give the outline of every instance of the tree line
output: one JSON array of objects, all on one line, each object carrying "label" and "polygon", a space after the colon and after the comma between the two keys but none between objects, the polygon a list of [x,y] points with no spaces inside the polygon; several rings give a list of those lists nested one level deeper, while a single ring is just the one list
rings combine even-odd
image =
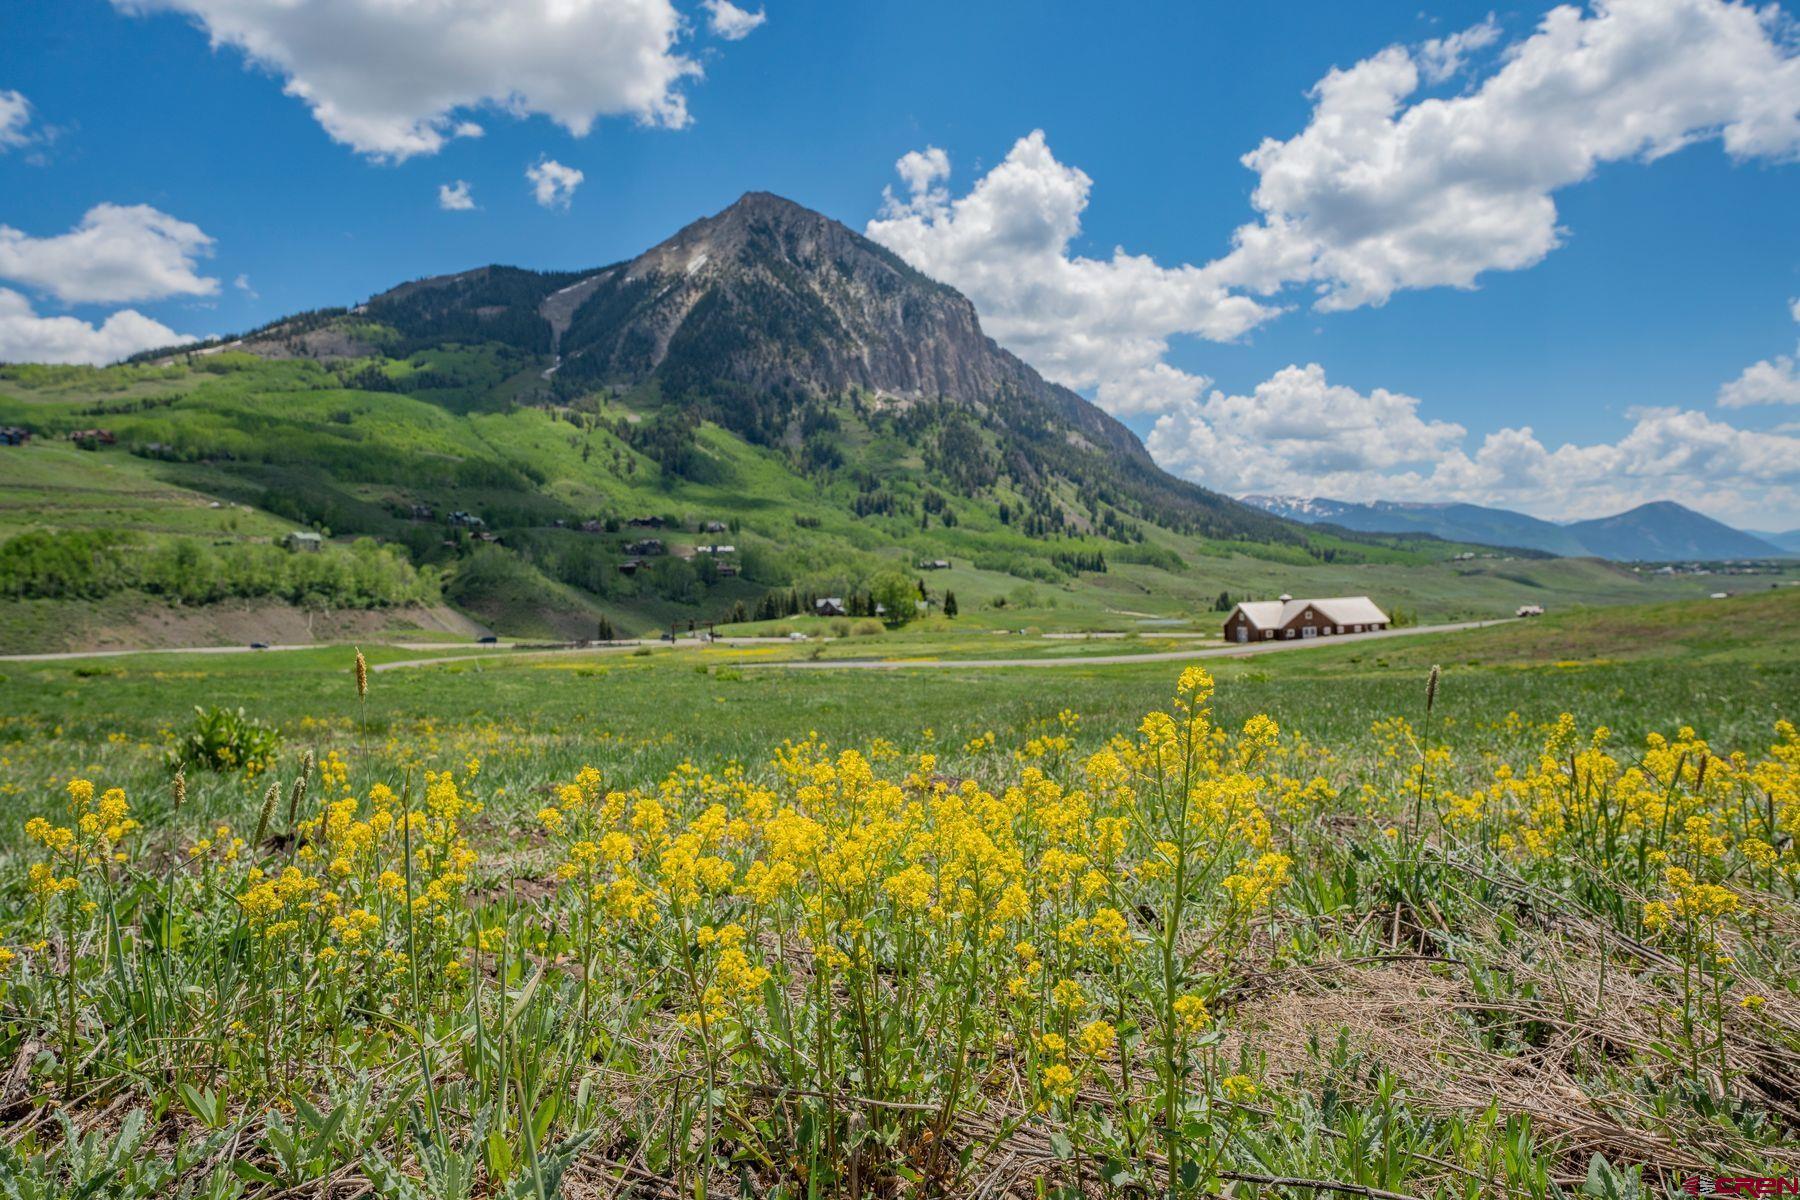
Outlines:
[{"label": "tree line", "polygon": [[191,605],[234,599],[269,598],[309,607],[371,608],[440,600],[437,572],[415,568],[401,551],[362,538],[347,547],[330,544],[315,552],[290,551],[268,543],[235,542],[213,545],[191,538],[148,540],[121,531],[35,531],[20,534],[0,544],[0,598],[97,599],[132,590]]}]

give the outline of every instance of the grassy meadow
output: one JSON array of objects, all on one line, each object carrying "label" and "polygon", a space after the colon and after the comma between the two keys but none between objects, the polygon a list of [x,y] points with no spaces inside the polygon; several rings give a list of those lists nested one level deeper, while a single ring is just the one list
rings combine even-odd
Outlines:
[{"label": "grassy meadow", "polygon": [[1798,1174],[1800,737],[1800,588],[1732,599],[1573,611],[1487,628],[1202,661],[877,671],[783,669],[813,655],[877,657],[1153,652],[1195,643],[1142,637],[1087,642],[930,631],[807,645],[674,647],[550,654],[367,645],[361,684],[348,646],[254,655],[153,654],[0,665],[0,1196],[251,1197],[846,1196],[1625,1196],[1658,1194],[1688,1176]]}]

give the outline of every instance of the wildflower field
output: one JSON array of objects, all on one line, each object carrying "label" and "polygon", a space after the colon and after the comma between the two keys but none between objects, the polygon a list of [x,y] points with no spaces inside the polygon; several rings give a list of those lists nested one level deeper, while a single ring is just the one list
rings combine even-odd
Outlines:
[{"label": "wildflower field", "polygon": [[1658,611],[1253,660],[990,672],[785,674],[699,653],[369,673],[404,651],[317,650],[235,664],[186,656],[4,667],[0,726],[0,1197],[1201,1196],[1459,1197],[1658,1194],[1690,1175],[1800,1176],[1800,736],[1794,600]]}]

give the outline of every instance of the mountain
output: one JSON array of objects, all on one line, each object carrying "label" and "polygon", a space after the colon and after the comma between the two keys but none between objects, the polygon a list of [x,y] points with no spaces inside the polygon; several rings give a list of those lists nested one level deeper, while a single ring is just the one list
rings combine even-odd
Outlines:
[{"label": "mountain", "polygon": [[1648,503],[1614,516],[1572,523],[1567,527],[1594,555],[1607,558],[1663,561],[1675,559],[1732,559],[1784,557],[1781,548],[1670,501]]},{"label": "mountain", "polygon": [[1382,501],[1359,503],[1327,499],[1253,495],[1242,498],[1245,503],[1279,516],[1311,524],[1326,524],[1368,533],[1425,533],[1451,540],[1542,551],[1563,556],[1590,556],[1622,561],[1706,560],[1780,557],[1793,553],[1795,548],[1737,530],[1671,501],[1655,502],[1609,517],[1560,525],[1508,510],[1465,504],[1441,504]]},{"label": "mountain", "polygon": [[1745,532],[1792,554],[1800,555],[1800,529],[1783,531],[1746,530]]},{"label": "mountain", "polygon": [[1243,497],[1244,502],[1285,518],[1311,523],[1326,523],[1357,531],[1373,533],[1423,533],[1450,540],[1541,551],[1564,556],[1579,556],[1589,553],[1579,540],[1561,526],[1509,510],[1459,503],[1432,504],[1380,501],[1364,504],[1327,499],[1254,495]]},{"label": "mountain", "polygon": [[926,437],[929,461],[968,492],[1006,476],[1041,510],[1059,487],[1132,517],[1203,536],[1299,544],[1292,527],[1159,469],[1133,432],[1072,391],[1052,383],[983,334],[973,305],[956,290],[927,278],[889,251],[833,220],[769,193],[752,193],[627,262],[588,272],[536,273],[498,266],[410,283],[374,297],[357,312],[400,331],[407,348],[481,336],[553,358],[543,377],[562,400],[596,389],[655,389],[660,398],[762,447],[798,446],[815,461],[835,458],[829,410],[847,396],[872,413],[911,422]]},{"label": "mountain", "polygon": [[[630,260],[588,270],[538,271],[495,265],[403,283],[353,306],[294,314],[240,336],[150,353],[108,368],[0,365],[0,422],[33,435],[3,452],[14,503],[0,514],[0,644],[23,615],[64,641],[79,641],[77,606],[97,629],[163,622],[167,605],[274,604],[329,611],[409,605],[434,621],[438,598],[493,629],[529,636],[589,636],[603,626],[637,634],[685,621],[788,617],[814,596],[864,597],[905,587],[997,620],[1159,619],[1210,610],[1223,592],[1306,590],[1352,563],[1404,570],[1445,561],[1458,548],[1435,539],[1307,528],[1163,473],[1129,429],[989,340],[969,300],[836,222],[775,196],[753,193]],[[1480,611],[1504,606],[1516,582],[1487,580]],[[1635,582],[1587,572],[1579,585],[1608,595]],[[296,525],[319,532],[300,557],[279,549]],[[104,493],[133,499],[129,506],[86,502]]]}]

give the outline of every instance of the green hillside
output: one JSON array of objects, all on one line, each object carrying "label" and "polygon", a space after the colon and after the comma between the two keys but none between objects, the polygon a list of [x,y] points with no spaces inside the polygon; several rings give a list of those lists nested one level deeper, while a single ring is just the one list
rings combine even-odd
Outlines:
[{"label": "green hillside", "polygon": [[[741,602],[750,617],[771,590],[846,596],[892,570],[917,578],[917,563],[946,558],[952,569],[926,573],[933,599],[954,590],[964,620],[1093,628],[1205,614],[1219,594],[1366,591],[1420,618],[1495,614],[1527,601],[1603,603],[1698,591],[1585,560],[1453,560],[1460,545],[1394,536],[1352,541],[1308,530],[1292,544],[1213,540],[1124,517],[1062,488],[1047,493],[1062,523],[1050,530],[1044,503],[1004,478],[967,491],[929,451],[945,421],[883,414],[855,397],[816,407],[815,423],[829,427],[835,462],[814,462],[817,446],[759,447],[709,421],[691,422],[652,387],[562,402],[539,394],[517,401],[541,372],[536,359],[493,344],[324,363],[223,353],[157,366],[0,368],[0,422],[35,429],[31,445],[0,448],[0,537],[104,531],[140,561],[164,544],[189,540],[224,561],[234,545],[266,544],[292,528],[318,527],[336,541],[367,537],[393,546],[436,579],[452,602],[504,633],[591,636],[602,612],[622,631],[644,632],[673,621],[727,619]],[[0,549],[0,599],[97,597],[131,582],[84,587],[4,573],[9,546]],[[621,573],[629,543],[659,537],[668,549],[635,575]],[[67,434],[99,426],[115,434],[117,445],[81,450]],[[481,516],[492,544],[448,520],[458,510]],[[684,557],[695,545],[732,544],[732,555]],[[632,519],[660,518],[663,529],[632,527]]]}]

